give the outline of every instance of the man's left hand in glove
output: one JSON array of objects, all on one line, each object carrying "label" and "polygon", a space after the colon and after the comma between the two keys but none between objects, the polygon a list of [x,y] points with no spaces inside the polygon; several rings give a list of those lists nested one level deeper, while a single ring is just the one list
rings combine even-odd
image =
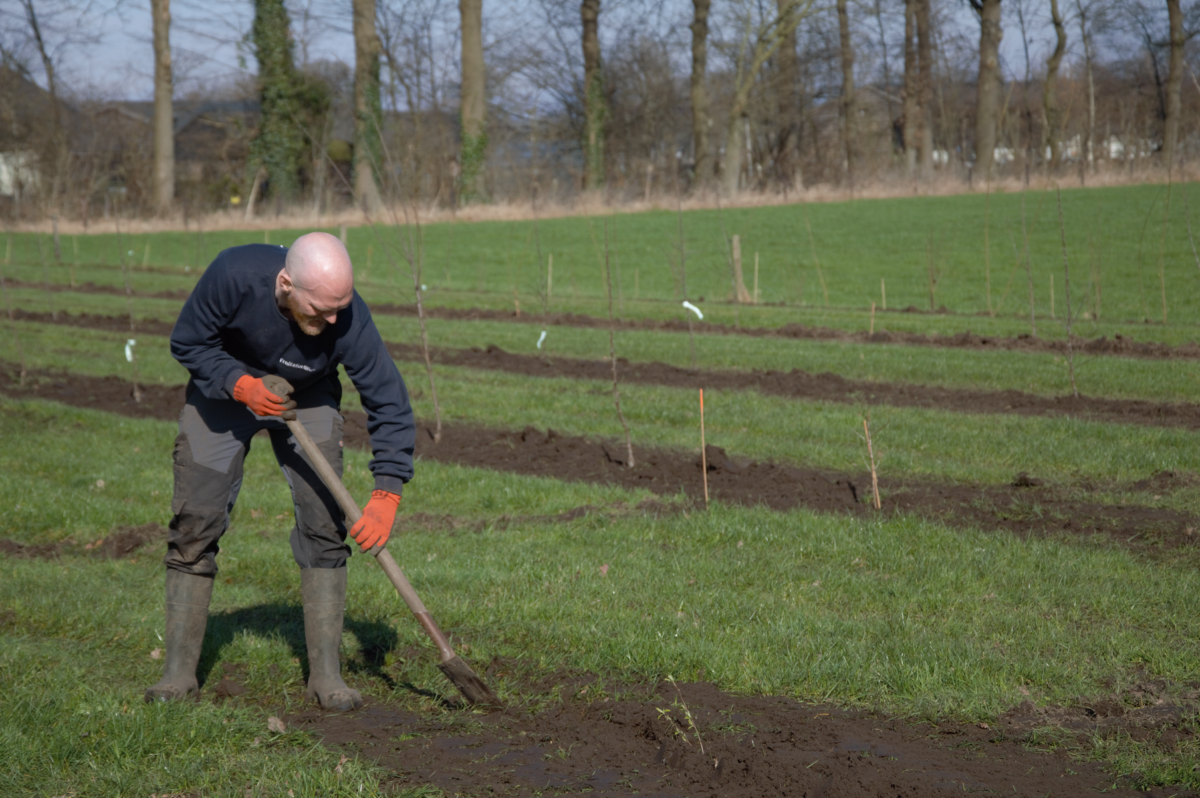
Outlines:
[{"label": "man's left hand in glove", "polygon": [[348,534],[366,551],[378,546],[385,545],[389,537],[401,499],[400,495],[381,490],[375,490],[363,511],[362,518],[352,526]]}]

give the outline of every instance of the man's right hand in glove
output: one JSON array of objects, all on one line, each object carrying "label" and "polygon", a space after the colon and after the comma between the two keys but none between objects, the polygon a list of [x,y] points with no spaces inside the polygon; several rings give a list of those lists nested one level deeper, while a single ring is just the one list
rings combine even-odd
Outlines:
[{"label": "man's right hand in glove", "polygon": [[233,389],[233,398],[248,406],[258,416],[280,416],[285,411],[295,407],[296,403],[288,397],[279,397],[264,386],[262,379],[251,376],[247,374],[238,379]]}]

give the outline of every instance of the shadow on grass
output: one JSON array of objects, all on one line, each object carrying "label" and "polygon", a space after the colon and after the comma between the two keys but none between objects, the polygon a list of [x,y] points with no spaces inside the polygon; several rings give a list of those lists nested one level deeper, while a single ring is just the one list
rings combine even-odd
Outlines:
[{"label": "shadow on grass", "polygon": [[[301,663],[305,682],[309,676],[309,665],[305,638],[302,607],[297,604],[268,603],[210,615],[197,676],[202,687],[221,658],[221,652],[231,643],[239,632],[248,632],[257,636],[280,638],[288,645],[293,654]],[[394,629],[381,621],[362,618],[346,613],[344,629],[353,633],[360,643],[361,658],[347,660],[343,655],[343,671],[362,674],[380,679],[392,690],[401,687],[385,670],[387,653],[396,647],[398,638]]]}]

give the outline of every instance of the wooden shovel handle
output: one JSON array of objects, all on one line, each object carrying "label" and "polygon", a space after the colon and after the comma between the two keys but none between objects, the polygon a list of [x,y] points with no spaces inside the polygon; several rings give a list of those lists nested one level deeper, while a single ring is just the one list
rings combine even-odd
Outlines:
[{"label": "wooden shovel handle", "polygon": [[[380,545],[367,552],[372,554],[399,594],[439,650],[439,654],[443,662],[453,659],[456,655],[445,636],[433,620],[417,593],[389,552]],[[345,513],[347,522],[353,526],[363,515],[352,496],[302,424],[297,419],[284,417],[285,422],[302,449],[321,478]]]}]

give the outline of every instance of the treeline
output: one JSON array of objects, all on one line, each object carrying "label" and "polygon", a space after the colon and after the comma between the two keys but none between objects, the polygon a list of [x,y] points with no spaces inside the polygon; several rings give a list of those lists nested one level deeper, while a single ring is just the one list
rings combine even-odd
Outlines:
[{"label": "treeline", "polygon": [[[254,63],[253,77],[177,99],[169,39],[172,24],[169,0],[152,0],[154,104],[85,102],[56,79],[57,45],[47,33],[47,13],[61,26],[71,0],[19,0],[20,14],[6,16],[0,51],[0,194],[9,185],[9,215],[169,214],[235,206],[248,215],[298,206],[322,209],[352,204],[374,213],[386,203],[414,202],[454,208],[477,202],[568,202],[588,191],[615,203],[703,193],[717,197],[748,191],[786,194],[823,183],[863,190],[882,183],[954,180],[974,183],[1042,175],[1081,180],[1103,172],[1176,171],[1196,156],[1200,86],[1193,65],[1200,4],[1173,0],[677,0],[531,0],[527,4],[472,0],[353,0],[343,24],[353,32],[353,64],[297,60],[297,21],[282,0],[253,0],[253,23],[243,37]],[[200,118],[202,134],[181,123]]]}]

